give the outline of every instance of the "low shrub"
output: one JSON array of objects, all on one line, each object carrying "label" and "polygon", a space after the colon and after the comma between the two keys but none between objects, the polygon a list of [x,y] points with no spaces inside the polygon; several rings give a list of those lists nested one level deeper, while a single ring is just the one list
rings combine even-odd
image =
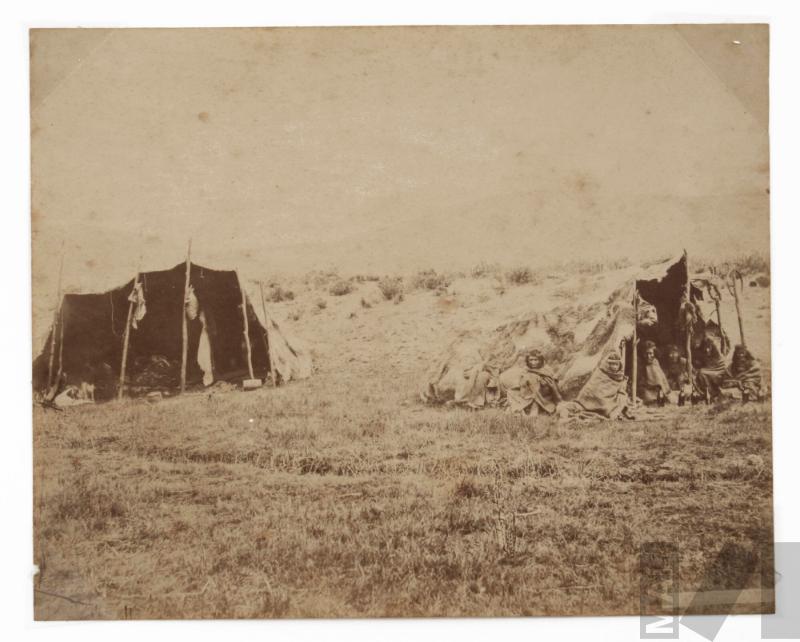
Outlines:
[{"label": "low shrub", "polygon": [[396,299],[397,297],[402,296],[404,288],[402,278],[398,277],[385,277],[378,281],[378,287],[385,299],[388,300]]},{"label": "low shrub", "polygon": [[290,301],[294,300],[295,296],[293,291],[281,288],[279,285],[272,285],[267,294],[267,300],[274,303],[285,301]]},{"label": "low shrub", "polygon": [[470,274],[473,278],[484,278],[495,275],[500,273],[500,266],[496,263],[489,263],[485,261],[482,261],[477,264],[471,269]]},{"label": "low shrub", "polygon": [[532,269],[528,267],[520,266],[509,270],[506,272],[505,277],[508,282],[514,285],[523,285],[537,282],[536,275]]},{"label": "low shrub", "polygon": [[450,285],[451,280],[447,275],[438,273],[432,269],[418,271],[411,279],[411,286],[415,289],[419,289],[436,290],[446,288]]},{"label": "low shrub", "polygon": [[342,296],[351,293],[355,288],[352,282],[340,279],[329,286],[329,294],[336,296]]}]

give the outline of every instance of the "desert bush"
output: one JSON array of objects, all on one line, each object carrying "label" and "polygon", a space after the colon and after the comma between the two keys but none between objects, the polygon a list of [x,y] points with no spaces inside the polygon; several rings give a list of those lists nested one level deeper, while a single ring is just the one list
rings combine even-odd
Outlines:
[{"label": "desert bush", "polygon": [[477,264],[471,269],[470,274],[473,278],[484,278],[495,275],[500,274],[500,266],[496,263],[491,263],[484,261]]},{"label": "desert bush", "polygon": [[447,275],[438,273],[432,269],[426,269],[418,272],[412,276],[411,283],[412,288],[417,289],[436,290],[449,287],[451,280]]},{"label": "desert bush", "polygon": [[385,277],[378,281],[378,287],[385,299],[390,300],[394,299],[403,294],[403,282],[401,277]]},{"label": "desert bush", "polygon": [[316,301],[316,305],[318,309],[322,310],[326,309],[327,305],[327,302],[323,299],[319,299]]},{"label": "desert bush", "polygon": [[305,284],[316,289],[327,289],[332,282],[336,282],[342,279],[341,278],[336,269],[331,269],[327,270],[315,270],[308,273],[304,279]]},{"label": "desert bush", "polygon": [[597,274],[608,271],[623,269],[631,266],[631,261],[626,257],[616,259],[610,259],[599,261],[580,261],[571,263],[569,271],[580,274]]},{"label": "desert bush", "polygon": [[769,273],[770,269],[769,257],[761,254],[751,254],[740,257],[732,262],[735,268],[744,274]]},{"label": "desert bush", "polygon": [[697,260],[696,264],[706,270],[724,277],[733,270],[740,272],[744,276],[767,273],[769,275],[770,265],[768,256],[755,253],[722,260]]},{"label": "desert bush", "polygon": [[372,306],[366,299],[362,297],[360,301],[361,307],[367,309],[371,308]]},{"label": "desert bush", "polygon": [[505,277],[508,282],[514,285],[521,285],[539,282],[535,273],[530,267],[520,266],[509,270],[506,272]]},{"label": "desert bush", "polygon": [[294,300],[295,296],[293,291],[281,288],[279,285],[272,285],[269,290],[266,297],[268,301],[275,303]]},{"label": "desert bush", "polygon": [[351,293],[355,288],[353,284],[349,281],[342,279],[340,279],[329,286],[329,294],[336,296],[342,296]]}]

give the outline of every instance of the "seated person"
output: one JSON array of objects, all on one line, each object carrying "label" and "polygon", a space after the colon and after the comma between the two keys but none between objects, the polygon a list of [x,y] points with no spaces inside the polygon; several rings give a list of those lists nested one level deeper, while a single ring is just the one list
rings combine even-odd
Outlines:
[{"label": "seated person", "polygon": [[710,337],[705,337],[701,342],[698,356],[699,366],[696,376],[696,387],[705,398],[707,403],[718,397],[720,393],[720,386],[725,380],[730,379],[730,374],[720,351],[718,347]]},{"label": "seated person", "polygon": [[670,387],[671,392],[669,395],[671,401],[680,405],[691,397],[692,389],[688,371],[688,362],[686,358],[682,356],[678,346],[671,344],[666,347],[666,357],[664,363],[664,372]]},{"label": "seated person", "polygon": [[467,407],[475,410],[496,404],[498,395],[496,378],[494,370],[489,364],[481,363],[466,369],[463,374],[464,378],[463,385],[456,388],[454,400],[447,402],[448,405],[463,404]]},{"label": "seated person", "polygon": [[682,356],[678,346],[671,344],[666,347],[666,353],[664,363],[664,372],[671,389],[675,391],[681,391],[689,382],[687,363],[686,358]]},{"label": "seated person", "polygon": [[762,399],[762,379],[759,364],[750,351],[743,345],[736,345],[733,354],[731,368],[731,375],[737,386],[741,391],[742,397],[742,401],[756,401]]},{"label": "seated person", "polygon": [[618,350],[612,348],[602,356],[599,366],[592,373],[590,377],[577,396],[576,402],[584,411],[612,419],[616,419],[623,415],[628,416],[629,402],[627,391],[627,380],[624,374],[624,367]]},{"label": "seated person", "polygon": [[522,414],[551,414],[555,413],[557,405],[562,399],[556,378],[550,368],[546,366],[544,358],[540,350],[521,350],[517,361],[512,367],[500,374],[498,380],[499,388],[505,396],[507,408],[512,412]]},{"label": "seated person", "polygon": [[668,380],[657,358],[657,349],[654,342],[647,340],[643,346],[643,362],[638,375],[638,395],[646,405],[662,405],[668,401],[671,390]]}]

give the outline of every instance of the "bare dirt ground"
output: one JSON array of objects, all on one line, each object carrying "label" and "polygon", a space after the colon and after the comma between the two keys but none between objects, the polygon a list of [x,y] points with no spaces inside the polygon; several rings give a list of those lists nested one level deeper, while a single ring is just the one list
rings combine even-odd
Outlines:
[{"label": "bare dirt ground", "polygon": [[[416,398],[422,376],[448,342],[462,331],[493,328],[546,297],[581,296],[557,278],[516,286],[492,277],[455,279],[439,290],[408,290],[400,302],[385,301],[373,281],[354,282],[352,292],[334,296],[330,278],[319,275],[287,284],[295,297],[270,306],[277,319],[311,345],[317,369],[311,380],[247,393],[213,389],[152,404],[135,400],[56,412],[34,408],[34,550],[41,571],[35,580],[35,612],[38,619],[506,615],[638,613],[640,589],[639,546],[648,541],[674,542],[680,549],[680,591],[697,590],[724,543],[735,543],[757,556],[772,539],[771,413],[769,403],[674,409],[655,420],[567,426],[546,418],[511,417],[493,409],[478,413],[422,406]],[[769,369],[769,289],[752,287],[744,293],[748,342]],[[592,275],[586,275],[576,288],[592,289]],[[761,587],[758,571],[747,586]],[[724,573],[714,586],[726,588]]]}]

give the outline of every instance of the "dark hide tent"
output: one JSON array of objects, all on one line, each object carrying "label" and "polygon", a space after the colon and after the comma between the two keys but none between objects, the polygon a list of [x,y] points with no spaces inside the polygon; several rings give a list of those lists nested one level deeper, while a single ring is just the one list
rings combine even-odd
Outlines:
[{"label": "dark hide tent", "polygon": [[[122,286],[100,294],[67,294],[62,297],[61,311],[41,353],[33,362],[33,384],[35,390],[44,391],[49,387],[48,376],[54,381],[60,372],[64,384],[79,385],[83,382],[93,383],[97,400],[113,398],[118,389],[129,300],[134,284],[132,280]],[[179,388],[182,356],[182,334],[186,264],[181,262],[172,269],[140,273],[140,279],[147,312],[130,331],[126,372],[127,388],[134,394],[151,389],[169,390]],[[189,280],[197,299],[198,309],[204,313],[214,379],[232,381],[249,377],[242,307],[243,295],[236,272],[215,270],[191,263]],[[265,379],[270,372],[268,334],[245,295],[248,332],[254,377]],[[200,318],[189,319],[187,314],[188,348],[186,381],[189,386],[202,383],[203,373],[198,363],[198,353],[203,325]],[[155,367],[159,377],[147,376]],[[53,355],[51,372],[51,348]]]}]

